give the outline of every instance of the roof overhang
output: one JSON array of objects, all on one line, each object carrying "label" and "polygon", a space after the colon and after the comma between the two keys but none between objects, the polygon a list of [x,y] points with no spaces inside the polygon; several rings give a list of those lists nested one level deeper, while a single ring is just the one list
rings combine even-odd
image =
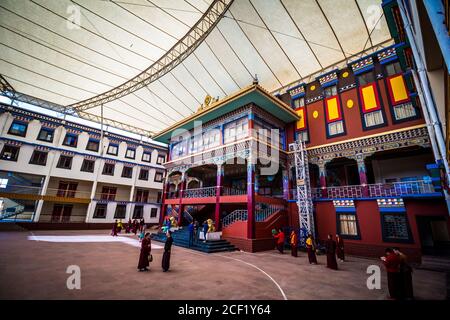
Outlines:
[{"label": "roof overhang", "polygon": [[198,121],[202,123],[208,122],[248,104],[253,103],[271,114],[282,121],[287,123],[299,120],[297,113],[288,105],[274,96],[257,84],[253,84],[242,89],[234,94],[213,103],[209,106],[178,122],[164,130],[156,134],[152,139],[157,141],[166,143],[169,142],[175,130],[183,129],[188,131],[194,129],[194,123]]}]

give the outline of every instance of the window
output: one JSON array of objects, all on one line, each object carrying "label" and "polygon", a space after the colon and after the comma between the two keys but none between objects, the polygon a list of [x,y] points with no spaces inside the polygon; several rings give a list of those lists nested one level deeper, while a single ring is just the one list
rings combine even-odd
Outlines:
[{"label": "window", "polygon": [[224,132],[224,142],[226,143],[235,141],[248,136],[248,121],[247,117],[245,117],[238,120],[232,122],[225,125]]},{"label": "window", "polygon": [[335,86],[330,86],[326,88],[324,88],[324,94],[325,98],[327,98],[332,97],[337,95],[337,86],[333,85]]},{"label": "window", "polygon": [[357,77],[359,85],[359,86],[363,86],[369,84],[373,82],[375,82],[375,77],[373,72],[371,71],[358,75]]},{"label": "window", "polygon": [[156,218],[157,216],[158,209],[156,208],[151,208],[150,218]]},{"label": "window", "polygon": [[377,111],[366,113],[364,113],[364,117],[365,125],[366,127],[370,127],[380,125],[384,123],[383,115],[381,110],[377,110]]},{"label": "window", "polygon": [[126,158],[135,159],[135,151],[136,153],[135,149],[129,148],[128,148],[126,152],[125,158],[126,156]]},{"label": "window", "polygon": [[99,140],[93,139],[89,139],[86,148],[86,150],[97,152],[98,152],[99,148]]},{"label": "window", "polygon": [[75,196],[78,184],[74,182],[70,182],[60,181],[58,187],[57,196],[60,197],[65,197],[74,198]]},{"label": "window", "polygon": [[126,215],[126,205],[117,204],[114,217],[116,219],[124,219]]},{"label": "window", "polygon": [[58,162],[57,167],[57,168],[70,169],[71,169],[72,161],[73,157],[69,156],[67,156],[61,155]]},{"label": "window", "polygon": [[399,105],[393,107],[394,111],[395,120],[401,120],[416,117],[417,113],[416,114],[416,110],[412,104],[413,103],[407,103]]},{"label": "window", "polygon": [[344,131],[343,121],[341,120],[339,121],[333,122],[328,124],[328,132],[329,136],[337,135],[343,133]]},{"label": "window", "polygon": [[124,165],[122,173],[122,177],[126,178],[130,178],[132,177],[133,167],[125,166]]},{"label": "window", "polygon": [[140,171],[139,176],[139,180],[146,180],[147,182],[149,175],[149,170],[147,169],[141,168]]},{"label": "window", "polygon": [[105,204],[97,203],[96,206],[95,211],[93,217],[94,218],[106,218],[107,208],[107,204]]},{"label": "window", "polygon": [[8,179],[0,179],[0,188],[6,188],[8,183]]},{"label": "window", "polygon": [[39,140],[49,142],[53,142],[54,134],[54,129],[46,128],[41,128],[41,129],[38,135],[37,140]]},{"label": "window", "polygon": [[104,175],[108,175],[113,176],[114,174],[115,164],[105,163],[103,169],[102,174]]},{"label": "window", "polygon": [[346,213],[344,214],[338,214],[338,233],[343,236],[354,237],[358,237],[358,233],[357,222],[356,214]]},{"label": "window", "polygon": [[101,198],[103,200],[107,200],[114,201],[116,196],[117,188],[113,187],[104,186],[102,189]]},{"label": "window", "polygon": [[78,139],[78,135],[70,133],[67,133],[64,139],[63,144],[64,145],[72,147],[76,147],[77,145]]},{"label": "window", "polygon": [[136,205],[134,208],[133,215],[132,219],[141,219],[143,216],[143,206],[141,205]]},{"label": "window", "polygon": [[5,145],[3,148],[0,158],[3,160],[13,161],[17,161],[19,153],[20,147],[8,145]]},{"label": "window", "polygon": [[296,141],[302,141],[307,142],[309,141],[309,137],[308,132],[307,130],[302,130],[304,131],[300,131],[296,132]]},{"label": "window", "polygon": [[405,213],[382,213],[382,221],[383,241],[388,242],[410,242],[411,236],[410,238],[410,233],[407,218]]},{"label": "window", "polygon": [[305,102],[304,97],[299,97],[301,98],[297,98],[292,101],[293,108],[296,109],[304,106],[305,104]]},{"label": "window", "polygon": [[118,154],[118,145],[114,144],[109,143],[111,144],[108,145],[107,154],[108,154],[117,156]]},{"label": "window", "polygon": [[156,202],[159,203],[161,203],[162,197],[162,192],[158,192],[157,194],[157,198]]},{"label": "window", "polygon": [[135,202],[147,203],[148,202],[149,192],[148,190],[137,189],[135,198]]},{"label": "window", "polygon": [[24,137],[26,136],[26,133],[28,124],[24,122],[16,120],[14,120],[11,125],[9,129],[8,134]]},{"label": "window", "polygon": [[46,152],[35,150],[33,153],[29,163],[32,164],[45,166],[46,164],[48,153]]},{"label": "window", "polygon": [[151,153],[149,152],[144,152],[142,156],[142,161],[145,162],[151,162]]},{"label": "window", "polygon": [[154,181],[157,182],[162,182],[163,180],[163,173],[159,172],[156,172],[155,175]]},{"label": "window", "polygon": [[402,71],[400,63],[398,61],[385,65],[386,73],[388,77],[399,73],[402,73]]},{"label": "window", "polygon": [[157,162],[157,164],[163,164],[165,160],[165,155],[158,155]]},{"label": "window", "polygon": [[80,171],[86,172],[90,172],[90,173],[94,172],[94,169],[95,161],[93,160],[84,159],[81,167]]}]

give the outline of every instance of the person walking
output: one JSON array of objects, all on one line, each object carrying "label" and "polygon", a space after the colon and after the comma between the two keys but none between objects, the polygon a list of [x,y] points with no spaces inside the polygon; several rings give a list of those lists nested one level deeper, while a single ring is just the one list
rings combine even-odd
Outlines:
[{"label": "person walking", "polygon": [[284,249],[285,235],[281,228],[280,227],[277,234],[273,235],[276,240],[276,246],[279,252],[282,254],[284,253]]},{"label": "person walking", "polygon": [[407,256],[403,253],[396,247],[394,247],[393,250],[395,254],[399,257],[400,261],[400,273],[399,277],[400,287],[400,296],[402,299],[406,299],[410,300],[414,299],[413,289],[412,274],[412,267],[408,264],[407,260]]},{"label": "person walking", "polygon": [[311,235],[313,234],[309,234],[306,240],[306,246],[308,255],[309,263],[312,264],[317,264],[317,260],[315,252],[316,250],[313,236]]},{"label": "person walking", "polygon": [[338,268],[336,258],[336,242],[332,239],[332,235],[328,234],[327,240],[325,246],[326,246],[327,264],[327,268],[334,269],[332,270],[337,270]]},{"label": "person walking", "polygon": [[337,258],[341,261],[339,262],[344,262],[345,258],[344,249],[344,242],[342,238],[337,234],[336,235],[336,252]]},{"label": "person walking", "polygon": [[170,267],[171,249],[173,242],[172,233],[169,229],[166,234],[167,238],[164,247],[164,251],[162,261],[162,266],[163,272],[167,272],[168,271]]},{"label": "person walking", "polygon": [[292,230],[290,236],[291,256],[297,257],[298,255],[298,238],[296,233],[295,230]]},{"label": "person walking", "polygon": [[400,285],[401,285],[400,272],[400,265],[401,261],[399,256],[396,254],[392,248],[385,248],[385,256],[379,258],[383,261],[385,266],[387,274],[388,286],[389,294],[391,299],[398,300],[401,298]]},{"label": "person walking", "polygon": [[151,244],[150,233],[146,233],[144,237],[141,244],[141,248],[138,265],[138,270],[142,272],[143,271],[148,271],[149,263],[151,255]]}]

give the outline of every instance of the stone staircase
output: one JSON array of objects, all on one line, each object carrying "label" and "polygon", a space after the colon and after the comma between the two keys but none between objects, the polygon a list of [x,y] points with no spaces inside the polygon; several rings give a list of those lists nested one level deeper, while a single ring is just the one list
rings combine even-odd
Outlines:
[{"label": "stone staircase", "polygon": [[[173,232],[172,235],[174,241],[173,244],[178,246],[195,250],[207,253],[223,252],[232,251],[236,250],[236,248],[226,240],[213,240],[204,242],[200,240],[189,247],[189,232],[188,228],[182,228],[184,229],[179,229]],[[162,231],[151,236],[152,240],[162,242],[166,242],[166,235]]]}]

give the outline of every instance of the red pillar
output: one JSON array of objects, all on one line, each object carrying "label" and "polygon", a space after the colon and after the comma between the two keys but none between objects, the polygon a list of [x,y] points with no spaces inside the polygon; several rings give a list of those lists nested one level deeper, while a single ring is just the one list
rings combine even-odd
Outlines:
[{"label": "red pillar", "polygon": [[255,194],[254,190],[255,184],[255,174],[254,170],[255,166],[251,164],[249,159],[249,163],[247,165],[247,239],[255,239],[255,218],[254,214],[255,210]]},{"label": "red pillar", "polygon": [[186,181],[185,175],[183,172],[181,182],[180,181],[179,195],[179,204],[178,209],[179,213],[178,218],[178,226],[181,226],[182,221],[183,205],[182,206],[183,192],[185,187]]},{"label": "red pillar", "polygon": [[220,199],[222,187],[223,173],[223,165],[218,165],[217,169],[216,186],[216,194],[215,215],[215,225],[216,231],[219,231],[221,227],[220,218]]},{"label": "red pillar", "polygon": [[161,208],[159,225],[161,228],[163,224],[167,206],[165,203],[166,198],[167,194],[169,191],[169,186],[170,186],[169,182],[169,178],[167,176],[166,182],[163,188],[163,192],[161,202],[162,203]]}]

